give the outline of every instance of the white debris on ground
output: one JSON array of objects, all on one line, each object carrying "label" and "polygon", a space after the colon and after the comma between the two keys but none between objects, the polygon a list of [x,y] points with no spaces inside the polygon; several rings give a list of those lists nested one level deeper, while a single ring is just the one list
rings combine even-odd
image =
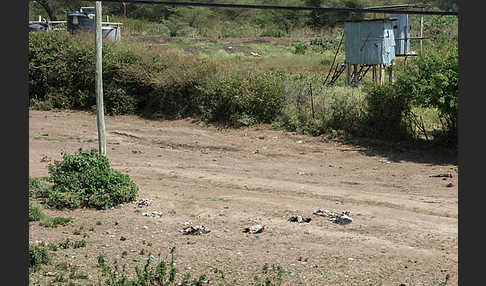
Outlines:
[{"label": "white debris on ground", "polygon": [[150,206],[151,205],[153,201],[152,199],[142,198],[137,201],[137,206],[141,208],[142,207],[146,206]]},{"label": "white debris on ground", "polygon": [[144,216],[158,218],[162,217],[163,213],[160,211],[154,211],[150,212],[143,212],[142,215]]},{"label": "white debris on ground", "polygon": [[[185,235],[200,235],[209,233],[210,231],[209,229],[202,225],[193,226],[191,225],[187,225],[181,230],[180,231]],[[185,223],[184,223],[185,225],[187,224]]]},{"label": "white debris on ground", "polygon": [[244,228],[243,232],[248,233],[259,233],[263,232],[264,228],[264,227],[265,226],[257,224],[259,225],[250,226],[245,228]]},{"label": "white debris on ground", "polygon": [[329,221],[333,222],[337,224],[343,225],[351,223],[353,220],[349,215],[349,211],[345,211],[340,214],[326,210],[317,209],[313,214],[320,216],[322,216],[329,217]]},{"label": "white debris on ground", "polygon": [[289,218],[288,221],[293,222],[304,223],[308,223],[313,219],[309,218],[305,218],[301,216],[293,216]]}]

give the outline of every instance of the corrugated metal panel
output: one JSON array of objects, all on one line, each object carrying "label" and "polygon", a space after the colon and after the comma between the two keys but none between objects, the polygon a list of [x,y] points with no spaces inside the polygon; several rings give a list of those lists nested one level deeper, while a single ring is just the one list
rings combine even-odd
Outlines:
[{"label": "corrugated metal panel", "polygon": [[394,48],[395,44],[391,21],[372,21],[350,22],[345,22],[345,62],[352,64],[380,64],[391,65],[392,61],[395,57]]},{"label": "corrugated metal panel", "polygon": [[[395,54],[405,54],[405,32],[407,24],[407,18],[409,18],[409,14],[390,14],[390,19],[396,19],[393,23],[393,28],[396,45],[395,43]],[[407,47],[406,54],[410,54],[410,40],[407,40]],[[410,38],[410,34],[411,26],[409,21],[409,26],[407,32],[407,38]]]}]

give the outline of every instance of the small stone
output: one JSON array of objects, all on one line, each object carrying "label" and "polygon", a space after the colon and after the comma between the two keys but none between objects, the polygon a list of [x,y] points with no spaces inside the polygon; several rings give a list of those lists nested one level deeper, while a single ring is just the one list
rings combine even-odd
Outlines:
[{"label": "small stone", "polygon": [[449,183],[445,186],[448,187],[453,187],[454,186],[453,183]]}]

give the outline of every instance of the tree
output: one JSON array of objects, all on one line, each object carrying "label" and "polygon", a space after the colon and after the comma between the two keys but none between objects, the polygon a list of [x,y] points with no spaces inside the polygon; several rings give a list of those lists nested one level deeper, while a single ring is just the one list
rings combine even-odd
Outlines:
[{"label": "tree", "polygon": [[80,0],[30,0],[29,3],[31,5],[37,5],[41,6],[48,16],[49,20],[53,21],[57,20],[60,13],[64,13],[68,11],[75,11],[80,9],[82,2],[87,2]]},{"label": "tree", "polygon": [[[315,28],[330,27],[335,27],[338,23],[351,20],[358,20],[363,18],[363,15],[361,13],[339,12],[329,11],[325,12],[312,10],[309,15],[309,19],[308,24]],[[325,3],[321,0],[305,0],[305,5],[313,7],[331,7],[354,8],[363,8],[363,5],[360,0],[349,0],[343,1],[337,0],[329,1],[325,1],[326,4],[324,6],[320,5]]]}]

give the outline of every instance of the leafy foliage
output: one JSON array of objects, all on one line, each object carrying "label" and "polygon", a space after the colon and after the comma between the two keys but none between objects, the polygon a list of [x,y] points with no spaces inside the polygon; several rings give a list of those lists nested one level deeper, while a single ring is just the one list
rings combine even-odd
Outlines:
[{"label": "leafy foliage", "polygon": [[257,74],[249,72],[244,74],[222,75],[208,82],[208,84],[200,89],[203,95],[201,105],[202,114],[201,119],[213,122],[224,122],[230,125],[236,126],[241,125],[251,125],[255,123],[269,123],[274,120],[281,110],[284,104],[283,81],[284,77],[282,73],[278,72],[268,72]]},{"label": "leafy foliage", "polygon": [[32,203],[29,203],[29,221],[38,221],[44,218],[45,216],[45,214],[43,212],[42,206],[38,203],[34,203],[36,202]]},{"label": "leafy foliage", "polygon": [[50,260],[49,254],[46,248],[42,245],[35,245],[33,246],[29,246],[29,268],[31,268],[35,271],[39,268],[41,264],[46,264],[50,263],[51,258]]},{"label": "leafy foliage", "polygon": [[[269,122],[277,116],[283,102],[281,89],[282,75],[278,73],[253,71],[246,77],[213,62],[183,55],[175,52],[169,52],[158,54],[134,46],[118,47],[107,44],[104,48],[104,65],[103,69],[105,108],[106,114],[129,114],[134,113],[150,118],[159,118],[170,119],[201,115],[205,119],[212,121],[220,120],[237,122],[229,117],[247,118],[246,123]],[[81,109],[90,110],[96,103],[94,85],[93,48],[83,38],[54,33],[38,33],[30,35],[29,48],[29,94],[32,107]],[[51,196],[59,196],[55,199],[73,207],[80,200],[75,193],[57,193]],[[237,105],[234,110],[227,110],[226,99]],[[218,81],[231,83],[232,87],[216,87]],[[239,93],[239,98],[232,98],[232,92]]]},{"label": "leafy foliage", "polygon": [[382,85],[372,84],[366,88],[366,117],[362,124],[361,131],[366,136],[384,139],[394,140],[407,139],[408,135],[407,125],[404,119],[405,115],[410,112],[411,106],[410,97],[399,94],[392,84],[387,83]]},{"label": "leafy foliage", "polygon": [[110,168],[108,159],[104,156],[98,153],[95,148],[85,152],[80,148],[76,154],[63,154],[63,161],[57,161],[48,167],[50,176],[50,180],[54,183],[46,199],[46,204],[51,207],[59,209],[68,208],[72,209],[80,207],[87,207],[99,209],[106,209],[117,205],[121,203],[135,200],[138,195],[138,187],[128,176]]},{"label": "leafy foliage", "polygon": [[458,102],[459,93],[458,66],[458,53],[457,49],[452,48],[449,50],[432,50],[428,51],[418,58],[405,66],[401,66],[398,70],[394,88],[403,98],[408,98],[414,106],[437,108],[439,112],[448,137],[453,141],[457,140]]}]

